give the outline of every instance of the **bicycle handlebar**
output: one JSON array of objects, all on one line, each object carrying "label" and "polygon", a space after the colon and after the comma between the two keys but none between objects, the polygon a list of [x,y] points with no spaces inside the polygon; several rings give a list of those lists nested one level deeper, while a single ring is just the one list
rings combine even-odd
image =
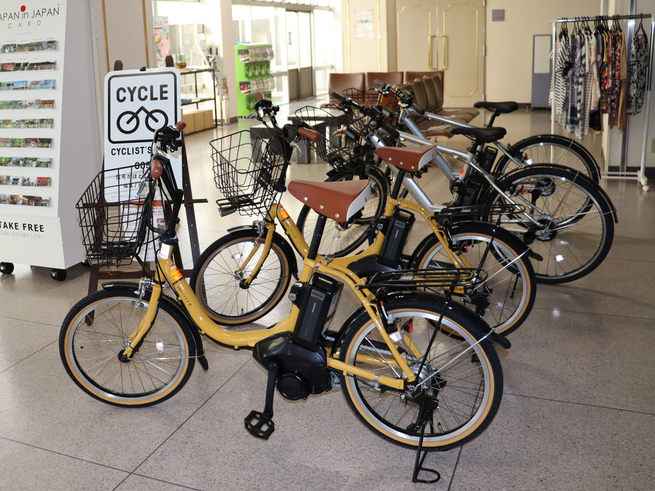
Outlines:
[{"label": "bicycle handlebar", "polygon": [[[356,108],[360,112],[366,116],[370,117],[375,126],[382,129],[394,139],[398,139],[400,135],[398,131],[391,125],[385,122],[380,116],[384,116],[383,112],[373,106],[367,107],[362,106],[351,99],[337,92],[333,92],[332,97],[342,102],[338,107],[343,110],[348,110],[351,106]],[[379,82],[377,79],[375,83]]]},{"label": "bicycle handlebar", "polygon": [[157,179],[162,176],[163,171],[163,167],[162,163],[159,159],[155,158],[154,157],[151,161],[151,170],[150,174],[153,179]]},{"label": "bicycle handlebar", "polygon": [[389,92],[394,94],[402,103],[407,105],[419,115],[425,115],[425,110],[418,105],[413,101],[415,95],[410,91],[397,89],[386,83],[376,78],[373,82],[381,88],[383,95],[388,95]]},{"label": "bicycle handlebar", "polygon": [[306,127],[299,127],[297,131],[299,135],[307,138],[314,142],[316,142],[320,140],[321,136],[318,132],[310,128]]},{"label": "bicycle handlebar", "polygon": [[332,97],[342,102],[346,101],[347,99],[347,97],[342,94],[338,92],[334,91],[333,93],[332,91]]}]

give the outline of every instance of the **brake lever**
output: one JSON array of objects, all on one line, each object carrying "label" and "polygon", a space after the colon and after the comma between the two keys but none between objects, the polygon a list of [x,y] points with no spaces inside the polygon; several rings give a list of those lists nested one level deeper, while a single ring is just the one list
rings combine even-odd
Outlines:
[{"label": "brake lever", "polygon": [[149,180],[151,173],[151,169],[149,165],[148,167],[142,176],[140,181],[138,190],[136,194],[136,198],[140,199],[142,198],[142,194]]},{"label": "brake lever", "polygon": [[290,143],[290,146],[294,148],[297,153],[298,158],[301,158],[302,156],[302,152],[301,148],[295,140]]}]

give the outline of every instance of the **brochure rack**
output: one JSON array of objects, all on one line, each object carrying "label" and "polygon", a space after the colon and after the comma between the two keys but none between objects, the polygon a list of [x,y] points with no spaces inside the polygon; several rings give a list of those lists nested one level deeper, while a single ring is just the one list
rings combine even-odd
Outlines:
[{"label": "brochure rack", "polygon": [[4,0],[2,9],[6,17],[0,24],[0,183],[0,259],[0,272],[12,273],[14,263],[52,268],[52,277],[60,281],[66,278],[66,269],[82,261],[85,256],[79,237],[75,201],[100,169],[100,143],[98,135],[89,6],[84,0],[35,0],[28,5],[18,0]]},{"label": "brochure rack", "polygon": [[235,48],[235,64],[238,89],[237,94],[238,117],[246,117],[254,110],[254,106],[258,100],[257,94],[261,93],[267,98],[271,98],[272,91],[275,87],[275,80],[270,71],[270,63],[274,56],[272,44],[237,44]]}]

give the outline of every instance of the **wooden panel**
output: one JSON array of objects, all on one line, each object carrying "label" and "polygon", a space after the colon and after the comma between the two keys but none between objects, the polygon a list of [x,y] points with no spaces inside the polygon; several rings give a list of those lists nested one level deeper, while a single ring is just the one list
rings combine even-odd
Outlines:
[{"label": "wooden panel", "polygon": [[434,53],[432,52],[434,35],[433,18],[435,14],[434,2],[428,1],[420,5],[411,5],[398,2],[396,15],[397,71],[426,71],[434,69]]}]

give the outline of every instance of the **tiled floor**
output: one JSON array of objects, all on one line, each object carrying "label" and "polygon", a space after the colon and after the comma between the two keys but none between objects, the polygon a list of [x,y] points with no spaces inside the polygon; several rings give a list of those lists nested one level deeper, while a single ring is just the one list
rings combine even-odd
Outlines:
[{"label": "tiled floor", "polygon": [[[506,391],[497,417],[484,434],[463,448],[429,455],[428,463],[442,473],[442,481],[430,486],[410,482],[414,453],[380,440],[357,421],[338,390],[294,404],[276,396],[276,432],[267,443],[247,435],[242,423],[249,410],[263,408],[266,376],[246,351],[234,352],[206,342],[210,370],[205,373],[198,367],[183,390],[169,401],[151,408],[133,410],[107,406],[85,395],[68,378],[59,359],[57,342],[61,320],[87,290],[88,272],[84,266],[73,267],[62,284],[50,279],[49,270],[18,265],[13,275],[0,276],[0,490],[39,490],[233,490],[414,489],[465,490],[649,490],[655,487],[655,295],[655,193],[643,193],[633,180],[602,182],[617,207],[620,218],[610,255],[594,273],[573,283],[539,287],[536,304],[527,322],[511,337],[512,349],[500,350]],[[239,217],[219,218],[215,208],[208,140],[221,133],[216,129],[187,138],[194,196],[208,198],[210,203],[196,206],[201,248],[225,233],[227,226],[250,221]],[[548,129],[547,114],[522,111],[499,120],[509,128],[509,142]],[[323,179],[325,164],[293,165],[290,177]],[[429,173],[430,188],[443,184],[437,173]],[[297,208],[291,197],[284,199],[293,216]],[[272,316],[285,316],[286,302]],[[597,137],[590,137],[586,143],[598,149]]]}]

